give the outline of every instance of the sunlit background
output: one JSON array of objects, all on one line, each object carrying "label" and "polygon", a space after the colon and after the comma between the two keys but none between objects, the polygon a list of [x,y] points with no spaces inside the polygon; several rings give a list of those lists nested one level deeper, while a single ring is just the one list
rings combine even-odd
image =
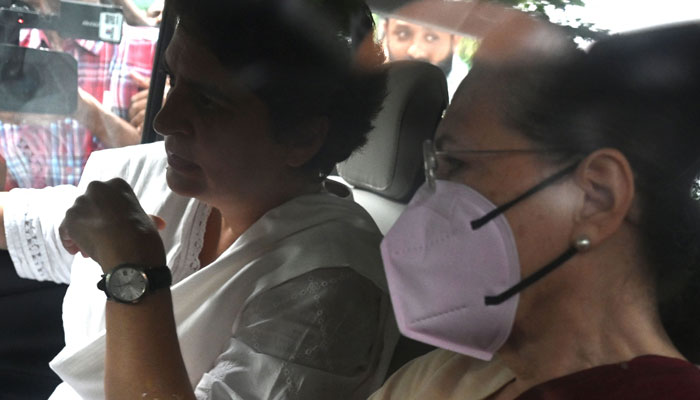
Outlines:
[{"label": "sunlit background", "polygon": [[608,30],[612,33],[634,30],[650,26],[690,20],[700,20],[700,1],[696,0],[585,0],[585,7],[569,6],[565,12],[558,10],[553,10],[549,14],[553,21],[563,20],[565,17],[570,20],[578,18],[585,22],[593,23],[596,28]]}]

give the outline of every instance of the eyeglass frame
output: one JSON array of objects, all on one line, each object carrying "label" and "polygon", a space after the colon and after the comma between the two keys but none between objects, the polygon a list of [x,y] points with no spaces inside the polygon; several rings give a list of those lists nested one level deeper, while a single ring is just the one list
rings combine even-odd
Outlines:
[{"label": "eyeglass frame", "polygon": [[526,154],[531,153],[535,154],[540,153],[552,153],[563,152],[566,150],[558,149],[499,149],[477,150],[459,149],[461,150],[437,150],[432,139],[426,139],[423,143],[423,168],[426,182],[431,190],[435,190],[436,173],[438,165],[438,156],[457,154],[506,154],[519,153]]}]

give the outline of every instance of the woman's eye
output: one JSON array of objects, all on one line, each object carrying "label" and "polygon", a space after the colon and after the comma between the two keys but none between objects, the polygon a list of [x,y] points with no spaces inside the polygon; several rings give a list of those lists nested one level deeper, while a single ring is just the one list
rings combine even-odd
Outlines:
[{"label": "woman's eye", "polygon": [[201,107],[206,109],[210,109],[214,107],[216,103],[210,98],[207,96],[203,94],[196,94],[196,98],[197,104]]},{"label": "woman's eye", "polygon": [[455,173],[463,169],[466,165],[465,161],[445,155],[447,156],[438,157],[438,160],[436,174],[439,177],[444,178],[448,178]]}]

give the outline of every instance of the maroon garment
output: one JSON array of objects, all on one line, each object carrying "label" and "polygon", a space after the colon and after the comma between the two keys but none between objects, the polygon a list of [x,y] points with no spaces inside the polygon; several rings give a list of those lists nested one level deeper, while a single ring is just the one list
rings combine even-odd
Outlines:
[{"label": "maroon garment", "polygon": [[651,355],[637,357],[630,361],[622,363],[596,367],[578,372],[537,385],[519,396],[516,400],[584,400],[609,400],[700,400],[700,369],[687,361],[666,357]]}]

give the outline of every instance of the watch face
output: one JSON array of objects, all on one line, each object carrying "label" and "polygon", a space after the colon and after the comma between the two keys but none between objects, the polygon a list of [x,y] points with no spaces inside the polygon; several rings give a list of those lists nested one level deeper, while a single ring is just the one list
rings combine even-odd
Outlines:
[{"label": "watch face", "polygon": [[121,267],[112,272],[106,286],[108,293],[114,298],[119,301],[126,302],[132,302],[137,300],[146,292],[147,286],[147,278],[143,272],[133,267]]}]

